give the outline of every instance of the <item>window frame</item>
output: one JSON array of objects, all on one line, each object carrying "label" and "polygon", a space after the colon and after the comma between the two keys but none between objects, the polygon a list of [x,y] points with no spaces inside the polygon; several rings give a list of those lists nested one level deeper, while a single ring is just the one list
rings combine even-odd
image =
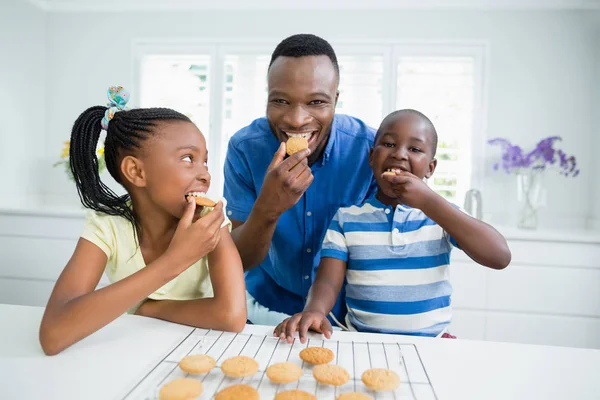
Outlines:
[{"label": "window frame", "polygon": [[[427,40],[407,41],[388,39],[350,39],[330,41],[338,56],[359,55],[383,56],[382,97],[382,118],[394,110],[397,99],[397,60],[402,56],[425,56],[472,57],[474,61],[474,80],[472,133],[469,139],[470,146],[470,172],[458,176],[469,179],[468,188],[478,188],[482,191],[485,161],[486,126],[487,122],[490,54],[490,41],[457,40],[453,41],[431,41]],[[225,59],[227,55],[271,54],[280,40],[255,38],[201,39],[186,38],[182,39],[173,38],[165,40],[155,39],[141,39],[132,41],[132,64],[131,75],[133,103],[140,99],[142,94],[140,71],[144,57],[150,55],[174,55],[191,56],[201,54],[210,56],[210,76],[209,97],[210,115],[208,123],[211,139],[207,147],[210,155],[209,166],[212,177],[211,188],[223,188],[223,166],[219,157],[223,148],[227,146],[226,135],[222,131],[223,127]],[[463,200],[457,197],[457,201]]]}]

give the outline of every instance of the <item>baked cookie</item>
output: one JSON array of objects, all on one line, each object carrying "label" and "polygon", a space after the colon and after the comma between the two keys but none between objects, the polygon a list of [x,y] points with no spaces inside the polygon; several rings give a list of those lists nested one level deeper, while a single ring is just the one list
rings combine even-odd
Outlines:
[{"label": "baked cookie", "polygon": [[203,388],[203,383],[195,379],[185,378],[178,378],[162,386],[159,392],[159,400],[194,400],[202,394]]},{"label": "baked cookie", "polygon": [[362,382],[369,388],[375,391],[393,391],[398,387],[400,383],[400,378],[393,370],[378,368],[373,369],[366,370],[362,375]]},{"label": "baked cookie", "polygon": [[249,385],[245,384],[237,384],[228,387],[222,390],[215,395],[214,400],[237,400],[241,399],[248,400],[259,400],[260,397],[258,391],[253,387]]},{"label": "baked cookie", "polygon": [[286,150],[287,154],[291,156],[297,152],[308,148],[308,142],[306,138],[300,137],[289,137],[286,143]]},{"label": "baked cookie", "polygon": [[330,362],[334,359],[334,353],[329,349],[321,347],[308,347],[300,351],[299,355],[302,360],[310,364],[316,364],[314,365],[322,364],[326,364]]},{"label": "baked cookie", "polygon": [[289,390],[278,393],[273,400],[316,400],[316,396],[310,393],[306,392],[302,390]]},{"label": "baked cookie", "polygon": [[246,356],[236,356],[223,361],[221,368],[223,374],[229,377],[236,378],[242,378],[251,376],[255,374],[258,370],[259,366],[258,362],[251,358]]},{"label": "baked cookie", "polygon": [[271,381],[278,384],[285,384],[298,381],[302,377],[303,373],[302,368],[296,364],[292,362],[286,362],[274,364],[268,367],[266,371],[266,374]]},{"label": "baked cookie", "polygon": [[198,206],[209,207],[215,207],[216,203],[207,197],[204,193],[197,192],[193,192],[186,195],[186,198],[190,196],[192,196]]},{"label": "baked cookie", "polygon": [[179,366],[181,370],[190,374],[202,374],[208,372],[213,369],[216,365],[216,361],[210,356],[205,354],[199,354],[195,355],[190,355],[185,357],[180,361]]},{"label": "baked cookie", "polygon": [[326,384],[335,386],[339,386],[345,384],[350,378],[348,371],[342,367],[334,364],[324,364],[315,366],[313,370],[313,376],[318,382],[322,384]]},{"label": "baked cookie", "polygon": [[346,392],[348,393],[344,393],[339,396],[338,396],[336,400],[374,400],[369,396],[363,393],[353,392]]}]

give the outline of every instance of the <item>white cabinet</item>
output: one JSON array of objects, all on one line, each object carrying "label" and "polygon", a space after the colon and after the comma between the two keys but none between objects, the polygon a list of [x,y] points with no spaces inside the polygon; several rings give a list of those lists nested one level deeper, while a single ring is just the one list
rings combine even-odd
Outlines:
[{"label": "white cabinet", "polygon": [[[477,265],[458,249],[452,253],[451,279],[454,287],[452,302],[455,317],[449,331],[461,338],[600,348],[600,232],[531,232],[507,229],[500,231],[507,237],[512,254],[512,263],[506,270],[496,271]],[[84,223],[84,211],[24,211],[6,210],[0,212],[0,303],[22,304],[44,306],[56,280],[73,251]],[[108,284],[105,277],[99,285]]]},{"label": "white cabinet", "polygon": [[496,271],[479,266],[458,250],[452,254],[451,277],[454,288],[453,302],[454,318],[450,331],[460,337],[472,339],[600,348],[600,234],[592,232],[558,232],[503,230],[512,253],[512,262],[506,270]]}]

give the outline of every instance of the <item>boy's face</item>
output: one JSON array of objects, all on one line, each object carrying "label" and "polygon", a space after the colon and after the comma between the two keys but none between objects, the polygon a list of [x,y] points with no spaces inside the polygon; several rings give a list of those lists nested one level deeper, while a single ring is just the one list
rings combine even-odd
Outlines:
[{"label": "boy's face", "polygon": [[382,132],[371,150],[369,162],[380,189],[390,198],[396,197],[391,190],[391,184],[382,178],[383,173],[390,170],[399,170],[411,173],[421,179],[431,177],[437,164],[437,160],[433,158],[433,133],[428,125],[418,117],[414,115],[401,115],[388,122],[382,128]]}]

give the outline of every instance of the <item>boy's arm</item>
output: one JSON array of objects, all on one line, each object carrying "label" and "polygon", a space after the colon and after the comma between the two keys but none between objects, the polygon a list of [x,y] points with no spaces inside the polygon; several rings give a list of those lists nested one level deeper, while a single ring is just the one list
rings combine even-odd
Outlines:
[{"label": "boy's arm", "polygon": [[479,264],[495,269],[504,269],[510,262],[511,258],[511,254],[506,241],[504,237],[491,226],[462,212],[436,193],[434,193],[429,200],[425,202],[422,211],[444,229],[451,237],[455,239],[461,249],[471,258]]},{"label": "boy's arm", "polygon": [[510,263],[511,254],[505,239],[502,235],[489,225],[466,214],[456,208],[442,197],[429,188],[423,181],[411,173],[402,171],[391,176],[385,174],[381,177],[390,184],[393,191],[403,204],[420,209],[430,218],[443,228],[451,237],[455,239],[460,248],[475,261],[485,266],[495,269],[503,269]]},{"label": "boy's arm", "polygon": [[227,227],[222,227],[219,242],[214,251],[208,254],[208,260],[210,276],[214,292],[214,297],[192,300],[148,300],[138,309],[137,314],[156,318],[191,326],[235,332],[240,332],[244,328],[247,318],[245,285],[242,264],[234,243]]},{"label": "boy's arm", "polygon": [[306,305],[303,312],[296,314],[283,322],[275,329],[275,335],[290,342],[293,340],[294,334],[298,330],[301,343],[306,342],[307,331],[311,329],[317,332],[323,333],[327,338],[331,337],[332,332],[332,328],[327,318],[327,316],[334,306],[343,284],[346,271],[346,262],[340,259],[327,257],[323,257],[320,262],[315,280],[309,291]]}]

